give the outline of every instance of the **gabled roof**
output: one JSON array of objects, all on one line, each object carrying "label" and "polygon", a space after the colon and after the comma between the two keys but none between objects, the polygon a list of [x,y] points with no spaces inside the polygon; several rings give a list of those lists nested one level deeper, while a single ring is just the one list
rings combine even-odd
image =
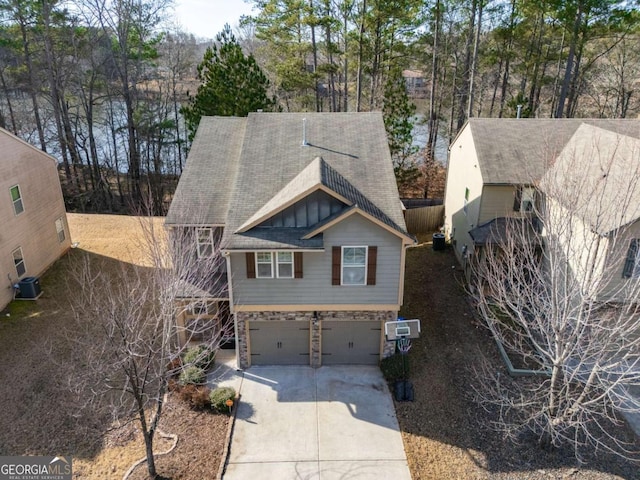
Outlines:
[{"label": "gabled roof", "polygon": [[637,138],[640,136],[639,121],[631,119],[510,119],[488,118],[470,118],[467,126],[471,131],[484,184],[506,185],[511,184],[530,184],[539,180],[577,130],[583,123]]},{"label": "gabled roof", "polygon": [[203,117],[193,142],[187,161],[165,220],[166,224],[183,225],[225,225],[231,194],[230,184],[237,174],[238,162],[229,160],[238,157],[242,144],[246,122],[246,118],[226,117],[224,122],[217,122],[211,117]]},{"label": "gabled roof", "polygon": [[[227,249],[322,248],[322,235],[304,240],[309,229],[258,227],[263,221],[317,189],[321,189],[349,205],[355,205],[401,236],[408,236],[406,230],[381,113],[252,113],[247,118],[203,117],[167,219],[167,224],[225,224],[223,244]],[[306,144],[303,144],[303,119],[306,119]],[[199,216],[198,209],[204,209],[208,214]]]},{"label": "gabled roof", "polygon": [[577,130],[543,178],[540,186],[543,191],[580,217],[596,232],[603,235],[636,221],[640,216],[640,122],[635,122],[636,128],[633,135],[626,135],[588,124],[582,124]]}]

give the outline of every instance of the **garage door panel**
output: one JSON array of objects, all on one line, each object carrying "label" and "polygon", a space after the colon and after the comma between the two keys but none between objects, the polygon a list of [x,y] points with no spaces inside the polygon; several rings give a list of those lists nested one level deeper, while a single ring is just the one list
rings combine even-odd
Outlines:
[{"label": "garage door panel", "polygon": [[249,325],[251,364],[256,365],[309,365],[309,340],[310,330],[307,322],[261,321],[251,321]]},{"label": "garage door panel", "polygon": [[380,322],[374,321],[324,321],[322,325],[322,361],[323,365],[338,364],[377,364],[379,359],[381,331],[382,331]]}]

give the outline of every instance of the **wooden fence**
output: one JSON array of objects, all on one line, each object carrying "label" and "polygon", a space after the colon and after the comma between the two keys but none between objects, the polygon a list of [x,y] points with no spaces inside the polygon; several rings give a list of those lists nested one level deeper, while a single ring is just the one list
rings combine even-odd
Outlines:
[{"label": "wooden fence", "polygon": [[437,205],[435,206],[430,206],[405,210],[405,220],[407,227],[409,233],[413,234],[424,233],[428,233],[436,231],[444,224],[444,205]]}]

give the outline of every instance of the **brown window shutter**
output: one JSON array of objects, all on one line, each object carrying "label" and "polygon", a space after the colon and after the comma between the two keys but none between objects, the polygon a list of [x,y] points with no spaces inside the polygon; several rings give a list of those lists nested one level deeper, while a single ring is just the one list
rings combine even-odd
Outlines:
[{"label": "brown window shutter", "polygon": [[513,209],[515,212],[519,212],[521,207],[522,193],[522,186],[516,186],[515,189],[514,200]]},{"label": "brown window shutter", "polygon": [[368,246],[367,271],[367,285],[376,285],[377,256],[377,246]]},{"label": "brown window shutter", "polygon": [[340,285],[341,275],[341,246],[332,246],[332,285]]},{"label": "brown window shutter", "polygon": [[251,279],[256,278],[255,256],[255,252],[246,252],[246,262],[247,278]]},{"label": "brown window shutter", "polygon": [[303,278],[303,253],[301,252],[294,252],[294,278]]}]

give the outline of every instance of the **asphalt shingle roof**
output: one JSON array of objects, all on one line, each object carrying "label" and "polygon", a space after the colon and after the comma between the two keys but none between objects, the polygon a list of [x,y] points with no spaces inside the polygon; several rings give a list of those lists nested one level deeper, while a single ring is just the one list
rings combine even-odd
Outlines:
[{"label": "asphalt shingle roof", "polygon": [[484,184],[530,184],[541,179],[544,174],[580,126],[584,123],[640,139],[640,121],[633,119],[518,119],[470,118],[469,122]]},{"label": "asphalt shingle roof", "polygon": [[[541,189],[574,212],[590,225],[593,230],[602,235],[629,224],[640,218],[640,138],[622,134],[587,124],[582,124],[577,130],[543,178],[541,184]],[[640,122],[636,123],[640,130]]]},{"label": "asphalt shingle roof", "polygon": [[[322,235],[306,240],[300,240],[310,229],[279,229],[258,227],[236,234],[242,227],[281,207],[318,182],[355,203],[365,211],[406,236],[406,230],[381,113],[252,113],[247,118],[203,117],[167,219],[168,224],[194,224],[193,218],[203,218],[205,224],[226,224],[222,245],[230,249],[290,248],[322,248]],[[303,119],[306,119],[306,145],[303,145]],[[206,215],[197,215],[198,208],[205,211]],[[315,161],[318,165],[309,167]]]}]

